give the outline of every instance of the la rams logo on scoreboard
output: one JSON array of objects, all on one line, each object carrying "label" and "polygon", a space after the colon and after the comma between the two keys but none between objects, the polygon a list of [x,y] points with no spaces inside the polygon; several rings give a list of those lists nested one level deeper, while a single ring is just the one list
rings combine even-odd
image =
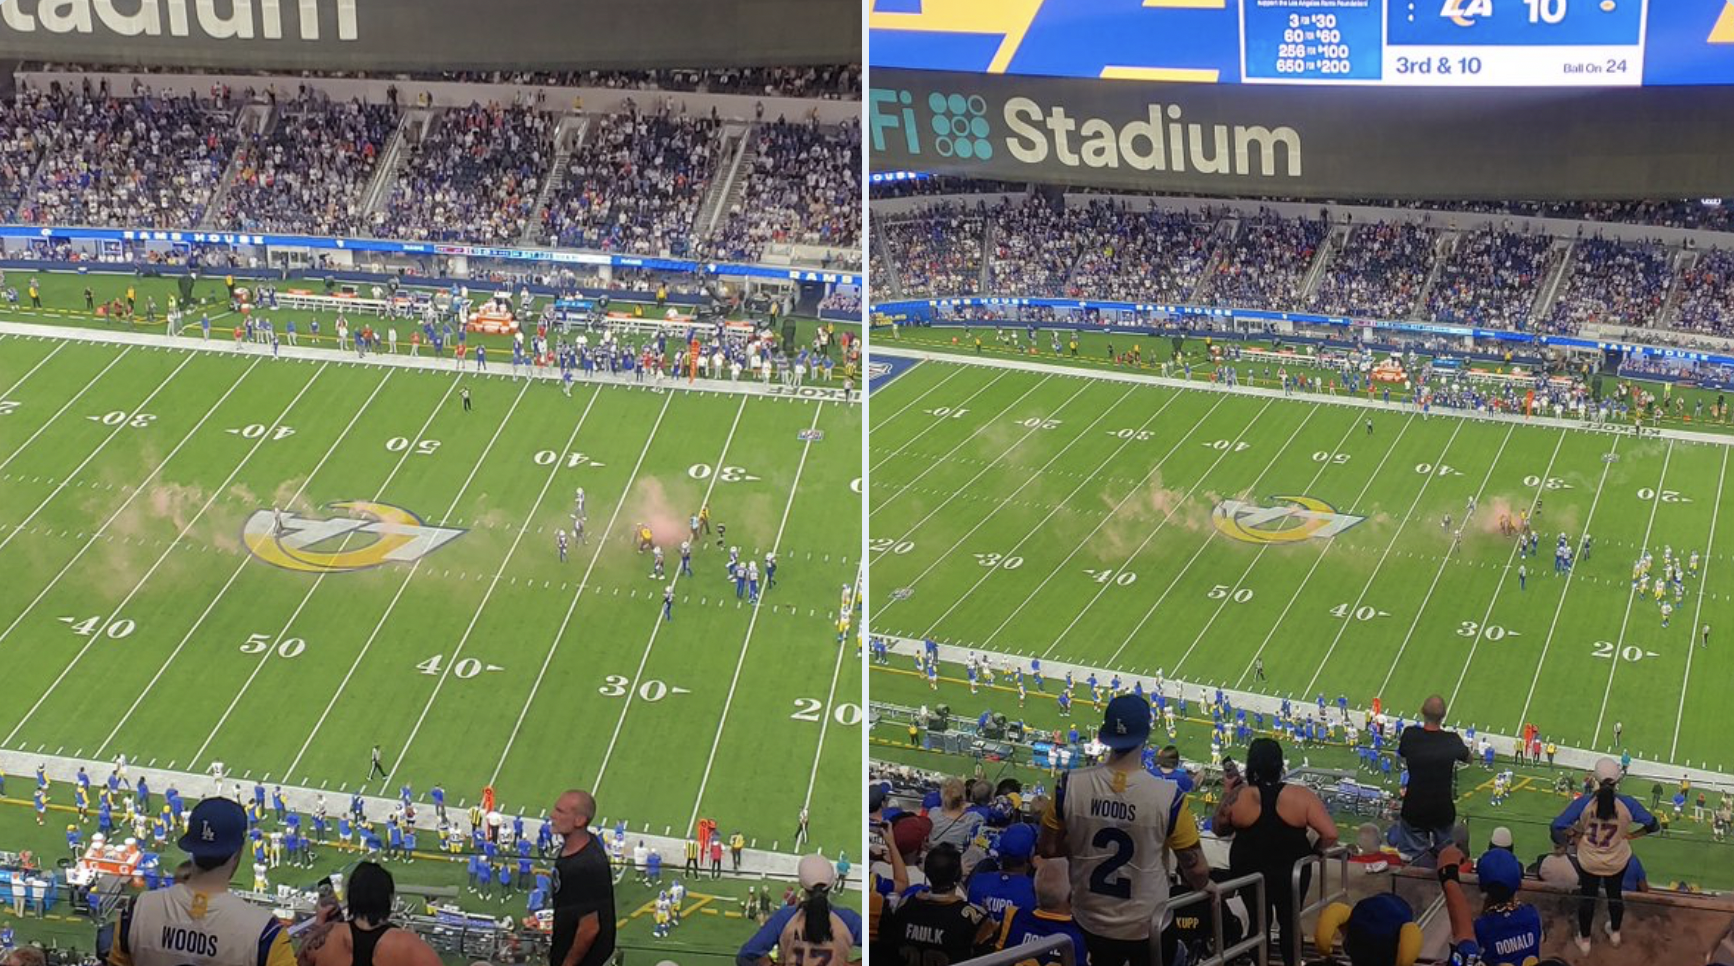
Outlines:
[{"label": "la rams logo on scoreboard", "polygon": [[1258,545],[1291,544],[1313,539],[1329,539],[1364,521],[1365,517],[1341,513],[1324,501],[1304,496],[1281,495],[1270,498],[1270,505],[1261,505],[1238,500],[1224,500],[1213,512],[1212,519],[1217,530],[1233,539]]},{"label": "la rams logo on scoreboard", "polygon": [[244,524],[243,540],[254,557],[274,566],[306,573],[344,573],[371,568],[389,562],[415,562],[467,531],[461,529],[426,525],[416,514],[397,506],[365,501],[348,501],[331,504],[329,509],[345,514],[324,519],[284,513],[280,530],[274,510],[256,510]]}]

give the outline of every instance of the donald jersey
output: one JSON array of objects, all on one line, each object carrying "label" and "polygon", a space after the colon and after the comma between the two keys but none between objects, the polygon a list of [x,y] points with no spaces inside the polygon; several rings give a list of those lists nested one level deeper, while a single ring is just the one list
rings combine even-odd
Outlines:
[{"label": "donald jersey", "polygon": [[1536,908],[1527,904],[1517,903],[1509,906],[1492,907],[1474,920],[1474,934],[1481,951],[1481,962],[1487,966],[1533,966],[1540,961],[1543,930],[1540,914]]}]

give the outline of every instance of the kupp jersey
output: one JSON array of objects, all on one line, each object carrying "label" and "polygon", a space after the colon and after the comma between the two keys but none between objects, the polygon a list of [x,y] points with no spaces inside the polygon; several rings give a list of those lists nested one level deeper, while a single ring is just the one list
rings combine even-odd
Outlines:
[{"label": "kupp jersey", "polygon": [[170,888],[141,895],[123,918],[110,959],[112,966],[294,966],[295,956],[281,923],[268,911],[228,893],[202,894],[181,883]]},{"label": "kupp jersey", "polygon": [[1108,938],[1130,940],[1146,939],[1160,928],[1155,915],[1169,897],[1168,849],[1194,848],[1199,842],[1196,822],[1177,783],[1155,777],[1140,767],[1124,772],[1104,764],[1078,769],[1061,776],[1043,824],[1064,834],[1072,884],[1073,917],[1086,932]]},{"label": "kupp jersey", "polygon": [[778,963],[791,964],[843,964],[848,962],[852,948],[852,933],[844,921],[834,912],[829,913],[831,938],[827,943],[814,943],[805,939],[806,913],[798,912],[785,923],[778,939]]}]

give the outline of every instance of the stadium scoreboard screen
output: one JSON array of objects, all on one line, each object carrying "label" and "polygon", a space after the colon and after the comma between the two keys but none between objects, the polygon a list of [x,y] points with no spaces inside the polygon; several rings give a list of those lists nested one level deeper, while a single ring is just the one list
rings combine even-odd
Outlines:
[{"label": "stadium scoreboard screen", "polygon": [[1548,87],[1734,84],[1734,0],[873,0],[869,17],[872,66],[1067,77],[1210,83],[1462,87]]}]

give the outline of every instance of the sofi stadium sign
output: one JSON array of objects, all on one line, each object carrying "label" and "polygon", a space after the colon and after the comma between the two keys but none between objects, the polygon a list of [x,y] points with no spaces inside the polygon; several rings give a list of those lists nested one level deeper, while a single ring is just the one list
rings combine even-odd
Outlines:
[{"label": "sofi stadium sign", "polygon": [[861,57],[859,0],[755,0],[751,3],[719,4],[712,0],[636,0],[607,3],[537,3],[508,0],[0,0],[0,58],[58,62],[263,70],[444,70],[456,65],[475,70],[567,69],[577,64],[600,70],[624,70],[683,65],[821,64],[854,62]]},{"label": "sofi stadium sign", "polygon": [[943,159],[989,162],[1001,151],[1024,165],[1040,165],[1051,160],[1064,167],[1285,178],[1302,177],[1302,136],[1294,127],[1216,123],[1189,118],[1181,104],[1148,103],[1143,116],[1120,125],[1102,117],[1077,116],[1061,104],[1045,104],[1028,96],[1013,96],[990,108],[988,98],[980,93],[931,91],[919,99],[909,90],[874,88],[869,97],[869,122],[874,151],[885,151],[891,138],[912,158],[936,155]]},{"label": "sofi stadium sign", "polygon": [[1085,79],[873,67],[864,118],[872,171],[926,172],[1002,181],[1182,192],[1331,198],[1517,198],[1726,197],[1734,194],[1734,124],[1734,87],[1607,89],[1593,93],[1549,88],[1435,89],[1283,86]]},{"label": "sofi stadium sign", "polygon": [[[237,40],[298,38],[312,43],[325,40],[354,41],[358,39],[357,0],[257,0],[257,9],[253,0],[0,0],[0,22],[18,33],[82,34],[105,33],[123,37],[199,37],[212,40]],[[322,7],[334,6],[336,34],[328,36],[321,31]],[[285,7],[292,8],[294,34],[285,34]]]}]

